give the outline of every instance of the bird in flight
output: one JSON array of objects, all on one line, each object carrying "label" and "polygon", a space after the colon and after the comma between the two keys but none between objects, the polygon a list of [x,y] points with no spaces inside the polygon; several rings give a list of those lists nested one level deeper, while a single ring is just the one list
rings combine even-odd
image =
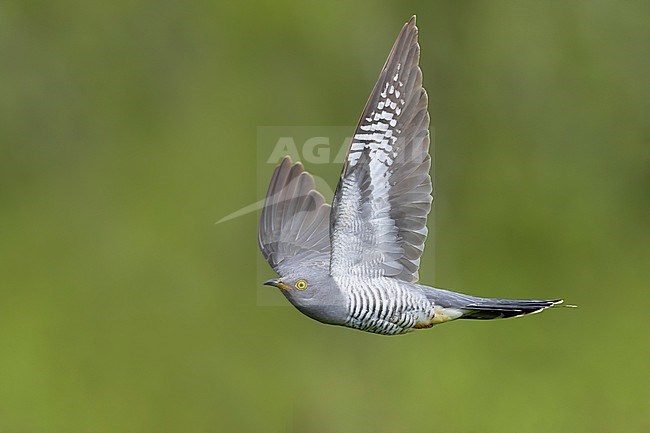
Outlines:
[{"label": "bird in flight", "polygon": [[520,300],[477,297],[418,284],[418,271],[427,233],[426,220],[432,204],[432,183],[430,175],[428,96],[422,85],[422,74],[418,64],[420,52],[415,15],[402,28],[366,104],[350,145],[331,207],[315,189],[314,179],[301,165],[285,157],[273,173],[258,227],[258,243],[264,257],[280,277],[263,283],[278,288],[296,308],[309,317],[324,323],[344,326],[379,334],[396,335],[458,319],[492,319],[524,316],[560,304],[562,300]]}]

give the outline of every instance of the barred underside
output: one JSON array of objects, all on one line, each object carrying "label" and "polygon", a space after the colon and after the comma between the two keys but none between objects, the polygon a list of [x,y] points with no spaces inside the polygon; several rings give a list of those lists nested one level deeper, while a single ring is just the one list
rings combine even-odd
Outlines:
[{"label": "barred underside", "polygon": [[435,315],[433,304],[427,300],[423,294],[415,290],[409,285],[394,279],[381,277],[377,278],[350,278],[339,282],[344,292],[348,294],[348,317],[346,326],[370,332],[389,335],[400,334],[409,332],[418,325],[428,325]]}]

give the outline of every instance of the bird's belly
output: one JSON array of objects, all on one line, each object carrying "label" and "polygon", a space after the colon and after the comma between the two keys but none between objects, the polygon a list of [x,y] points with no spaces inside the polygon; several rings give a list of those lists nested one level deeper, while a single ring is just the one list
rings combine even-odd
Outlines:
[{"label": "bird's belly", "polygon": [[349,283],[345,284],[344,291],[348,297],[348,318],[345,325],[354,328],[375,333],[390,335],[407,333],[415,329],[430,327],[434,313],[432,304],[421,294],[393,280],[378,278],[359,284]]}]

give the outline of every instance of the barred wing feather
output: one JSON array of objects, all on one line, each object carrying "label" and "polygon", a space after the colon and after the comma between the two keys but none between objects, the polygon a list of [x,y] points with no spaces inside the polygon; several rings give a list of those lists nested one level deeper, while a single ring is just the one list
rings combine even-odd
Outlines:
[{"label": "barred wing feather", "polygon": [[427,233],[426,220],[432,204],[432,185],[430,175],[428,98],[422,86],[422,76],[418,63],[419,57],[418,32],[414,16],[402,29],[382,70],[361,117],[351,144],[333,202],[331,216],[331,249],[330,274],[337,275],[389,276],[408,282],[417,282],[419,264]]}]

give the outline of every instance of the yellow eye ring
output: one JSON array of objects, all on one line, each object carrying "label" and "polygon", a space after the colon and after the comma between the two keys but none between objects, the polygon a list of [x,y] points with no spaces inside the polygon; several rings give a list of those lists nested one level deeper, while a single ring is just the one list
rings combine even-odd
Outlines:
[{"label": "yellow eye ring", "polygon": [[298,280],[294,285],[295,288],[299,290],[305,290],[307,287],[307,283],[306,281],[301,279],[302,280]]}]

